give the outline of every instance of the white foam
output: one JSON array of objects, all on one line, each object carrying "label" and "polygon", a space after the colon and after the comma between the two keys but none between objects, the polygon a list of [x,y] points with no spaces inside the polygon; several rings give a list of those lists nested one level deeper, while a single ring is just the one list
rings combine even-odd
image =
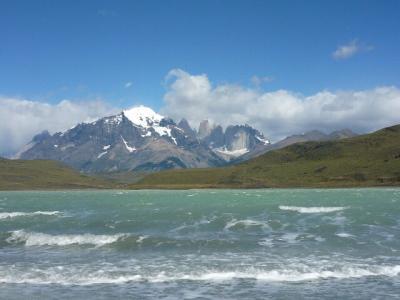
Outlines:
[{"label": "white foam", "polygon": [[296,282],[317,280],[330,278],[335,279],[339,279],[358,278],[370,276],[385,276],[392,277],[400,275],[400,265],[393,266],[373,266],[368,268],[352,267],[346,267],[335,270],[317,270],[301,271],[289,269],[282,269],[266,271],[255,270],[251,269],[246,271],[208,272],[205,272],[201,274],[184,274],[177,276],[159,276],[151,278],[145,278],[149,281],[177,281],[182,280],[205,281],[228,281],[236,279],[253,279],[261,281],[278,282]]},{"label": "white foam", "polygon": [[130,282],[150,282],[154,283],[165,282],[190,281],[223,282],[239,279],[248,279],[266,282],[292,282],[315,281],[327,279],[344,279],[383,276],[390,277],[395,277],[400,275],[400,265],[392,265],[394,266],[345,267],[334,270],[311,269],[303,271],[288,269],[280,269],[265,271],[252,269],[240,271],[221,271],[207,270],[197,273],[180,273],[176,274],[167,272],[162,272],[154,274],[130,274],[125,271],[119,274],[118,269],[113,268],[108,270],[104,268],[93,269],[86,266],[69,268],[71,267],[58,266],[46,269],[31,268],[28,272],[26,269],[8,268],[5,266],[0,266],[0,283],[56,284],[69,285],[117,284],[122,284]]},{"label": "white foam", "polygon": [[150,236],[145,235],[143,236],[139,236],[136,242],[138,243],[142,243],[145,239],[149,237]]},{"label": "white foam", "polygon": [[9,218],[22,217],[30,216],[43,215],[57,215],[61,213],[58,211],[36,211],[34,212],[4,212],[0,213],[0,219],[5,219]]},{"label": "white foam", "polygon": [[230,221],[225,225],[224,229],[228,229],[233,228],[237,226],[250,227],[254,226],[263,227],[269,227],[267,224],[261,221],[253,220],[249,219],[239,220],[234,219]]},{"label": "white foam", "polygon": [[11,235],[6,241],[10,243],[17,242],[24,242],[26,246],[63,246],[77,244],[82,245],[89,244],[97,246],[101,246],[113,243],[125,236],[125,234],[105,235],[83,234],[75,234],[53,235],[41,233],[33,232],[27,232],[23,230],[19,230],[17,231],[13,231]]},{"label": "white foam", "polygon": [[342,232],[340,233],[335,233],[337,234],[335,235],[343,238],[349,238],[354,236],[348,233]]},{"label": "white foam", "polygon": [[288,206],[281,206],[283,205],[279,206],[279,209],[284,210],[291,211],[295,211],[301,213],[327,213],[339,211],[346,209],[346,207],[308,207]]}]

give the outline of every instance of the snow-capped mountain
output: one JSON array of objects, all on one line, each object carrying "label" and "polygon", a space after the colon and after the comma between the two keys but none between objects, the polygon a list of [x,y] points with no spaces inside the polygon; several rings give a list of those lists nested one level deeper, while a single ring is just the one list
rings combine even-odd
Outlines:
[{"label": "snow-capped mountain", "polygon": [[248,126],[230,126],[224,132],[221,127],[214,127],[203,138],[199,138],[199,134],[191,128],[186,120],[181,120],[178,125],[171,119],[163,116],[144,106],[139,106],[123,111],[116,115],[99,119],[90,123],[81,123],[66,131],[51,135],[46,131],[36,136],[18,154],[17,158],[26,159],[49,159],[61,161],[79,170],[86,172],[146,171],[156,171],[165,169],[178,168],[212,167],[226,164],[232,157],[236,157],[248,152],[257,144],[268,143],[263,135],[256,130]]},{"label": "snow-capped mountain", "polygon": [[49,159],[61,161],[75,168],[85,172],[107,172],[137,170],[149,171],[176,168],[208,167],[223,165],[223,160],[207,147],[188,135],[170,119],[163,117],[147,107],[139,106],[122,112],[117,115],[103,118],[91,123],[82,123],[64,132],[60,132],[53,135],[43,133],[35,137],[18,157],[22,159]]}]

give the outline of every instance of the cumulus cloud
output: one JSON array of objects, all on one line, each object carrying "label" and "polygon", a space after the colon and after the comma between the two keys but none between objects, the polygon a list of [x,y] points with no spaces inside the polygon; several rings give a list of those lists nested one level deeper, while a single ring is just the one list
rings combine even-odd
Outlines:
[{"label": "cumulus cloud", "polygon": [[87,122],[108,115],[112,114],[118,110],[112,108],[108,105],[101,101],[75,102],[64,100],[56,104],[52,104],[32,101],[21,99],[0,97],[0,153],[4,155],[14,153],[31,140],[34,135],[48,129],[50,133],[66,130],[80,122]]},{"label": "cumulus cloud", "polygon": [[270,92],[229,84],[224,84],[213,86],[206,74],[192,75],[180,69],[174,69],[168,73],[166,84],[167,89],[164,99],[163,113],[176,119],[187,118],[192,126],[197,126],[201,120],[206,119],[224,126],[231,124],[249,124],[262,131],[273,141],[295,133],[300,133],[310,130],[317,129],[327,132],[345,128],[349,128],[360,133],[368,132],[400,122],[400,90],[396,87],[378,87],[373,89],[360,91],[323,91],[307,96],[288,90],[279,90]]},{"label": "cumulus cloud", "polygon": [[367,46],[360,44],[356,39],[351,41],[347,44],[339,46],[332,54],[333,58],[339,60],[345,59],[349,58],[362,51],[369,51],[373,49],[373,47],[371,46]]}]

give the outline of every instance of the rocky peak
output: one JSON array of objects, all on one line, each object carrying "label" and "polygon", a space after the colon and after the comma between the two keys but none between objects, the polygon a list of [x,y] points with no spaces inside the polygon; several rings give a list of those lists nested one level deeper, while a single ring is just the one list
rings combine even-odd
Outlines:
[{"label": "rocky peak", "polygon": [[200,139],[204,139],[206,137],[211,133],[212,127],[209,121],[208,120],[204,120],[199,124],[198,136]]},{"label": "rocky peak", "polygon": [[50,138],[50,133],[46,130],[42,131],[42,132],[38,134],[33,137],[32,142],[38,143],[48,138],[49,136]]},{"label": "rocky peak", "polygon": [[190,126],[187,120],[183,118],[178,124],[178,127],[182,129],[186,135],[193,139],[196,138],[196,133]]}]

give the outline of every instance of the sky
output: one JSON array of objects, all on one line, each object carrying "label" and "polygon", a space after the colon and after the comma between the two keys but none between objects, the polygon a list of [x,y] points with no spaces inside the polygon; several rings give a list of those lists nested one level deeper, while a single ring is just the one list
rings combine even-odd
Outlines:
[{"label": "sky", "polygon": [[77,123],[116,113],[122,109],[142,104],[174,118],[187,118],[194,127],[202,118],[226,125],[236,123],[247,123],[263,131],[267,137],[276,140],[287,135],[313,129],[328,131],[348,127],[362,133],[400,122],[400,78],[400,1],[298,1],[219,0],[101,1],[39,1],[0,0],[0,154],[11,154],[30,140],[34,134],[44,129],[54,132],[67,129]]}]

